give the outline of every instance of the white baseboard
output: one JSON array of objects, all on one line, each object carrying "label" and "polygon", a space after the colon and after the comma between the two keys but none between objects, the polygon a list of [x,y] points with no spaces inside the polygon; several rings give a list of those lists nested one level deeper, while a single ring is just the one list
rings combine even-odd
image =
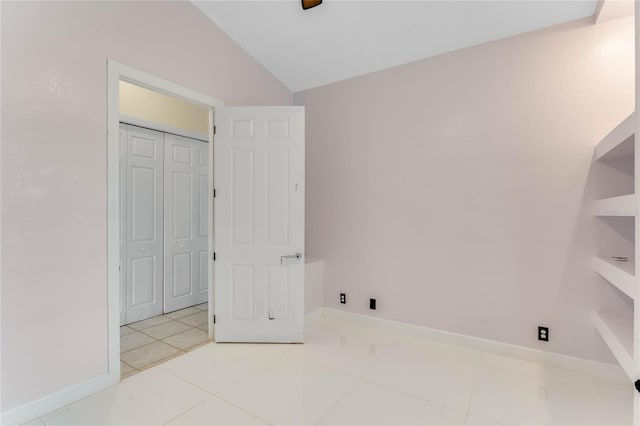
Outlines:
[{"label": "white baseboard", "polygon": [[44,415],[106,388],[119,383],[119,377],[110,377],[113,376],[107,373],[61,390],[49,395],[23,405],[19,406],[1,414],[1,424],[6,426],[13,425],[19,425]]},{"label": "white baseboard", "polygon": [[319,308],[315,310],[306,314],[305,315],[304,323],[306,325],[322,317],[323,315],[323,309],[325,308]]},{"label": "white baseboard", "polygon": [[374,317],[331,308],[322,308],[322,316],[350,321],[408,335],[426,338],[444,343],[452,344],[504,356],[580,372],[594,376],[625,382],[629,380],[621,367],[615,364],[611,364],[554,353],[501,342],[484,339],[407,323]]}]

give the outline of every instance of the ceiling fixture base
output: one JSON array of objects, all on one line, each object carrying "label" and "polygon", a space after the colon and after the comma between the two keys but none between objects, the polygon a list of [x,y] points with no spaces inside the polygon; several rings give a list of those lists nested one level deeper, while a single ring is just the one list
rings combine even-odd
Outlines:
[{"label": "ceiling fixture base", "polygon": [[303,10],[305,10],[310,9],[319,5],[322,4],[322,0],[301,0]]}]

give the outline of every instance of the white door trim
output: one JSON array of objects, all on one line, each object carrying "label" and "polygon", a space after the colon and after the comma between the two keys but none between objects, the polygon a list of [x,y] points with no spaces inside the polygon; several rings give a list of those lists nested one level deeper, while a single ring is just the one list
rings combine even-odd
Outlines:
[{"label": "white door trim", "polygon": [[208,288],[209,292],[209,337],[213,336],[212,312],[214,291],[213,284],[214,275],[212,257],[214,244],[213,233],[213,126],[214,108],[224,106],[222,101],[181,85],[109,59],[107,63],[108,72],[107,91],[107,118],[108,122],[107,159],[107,195],[108,219],[107,234],[108,308],[108,383],[113,384],[120,382],[120,338],[119,329],[120,279],[119,268],[120,256],[119,239],[120,217],[119,194],[120,189],[119,176],[119,127],[121,118],[119,112],[119,81],[123,80],[133,84],[200,105],[209,109],[209,130],[208,139],[210,144],[209,163],[209,262]]}]

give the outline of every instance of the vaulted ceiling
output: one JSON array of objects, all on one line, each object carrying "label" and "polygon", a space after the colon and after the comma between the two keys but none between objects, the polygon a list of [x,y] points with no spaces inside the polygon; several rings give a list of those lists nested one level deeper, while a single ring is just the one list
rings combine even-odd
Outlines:
[{"label": "vaulted ceiling", "polygon": [[471,1],[370,1],[326,0],[318,7],[303,12],[299,0],[263,1],[194,1],[195,5],[293,92],[300,91],[452,51],[594,15],[597,0]]}]

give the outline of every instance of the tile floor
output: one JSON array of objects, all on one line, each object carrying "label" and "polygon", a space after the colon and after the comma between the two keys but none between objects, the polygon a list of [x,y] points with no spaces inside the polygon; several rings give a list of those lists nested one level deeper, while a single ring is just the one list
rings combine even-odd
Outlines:
[{"label": "tile floor", "polygon": [[120,328],[121,353],[121,378],[124,378],[195,349],[208,341],[207,314],[208,304],[199,305],[129,324]]},{"label": "tile floor", "polygon": [[252,344],[222,344],[210,343],[126,379],[117,385],[35,420],[32,424],[59,425],[240,425],[266,424],[289,425],[496,425],[631,425],[633,389],[630,384],[591,376],[575,372],[380,330],[340,320],[321,318],[306,327],[306,343],[302,345]]}]

